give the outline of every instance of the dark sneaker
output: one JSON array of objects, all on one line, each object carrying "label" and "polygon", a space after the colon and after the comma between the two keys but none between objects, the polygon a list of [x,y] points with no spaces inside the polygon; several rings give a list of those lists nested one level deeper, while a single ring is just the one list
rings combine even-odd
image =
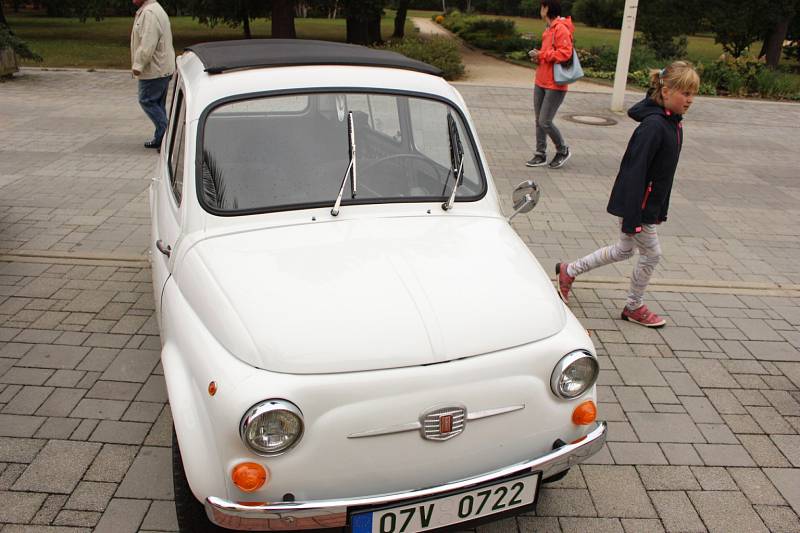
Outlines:
[{"label": "dark sneaker", "polygon": [[575,277],[569,276],[567,272],[567,263],[557,263],[555,266],[558,284],[558,293],[560,297],[565,304],[568,303],[570,288],[575,279]]},{"label": "dark sneaker", "polygon": [[553,169],[557,169],[562,167],[571,156],[571,152],[567,149],[566,153],[557,153],[554,157],[549,164],[549,168]]},{"label": "dark sneaker", "polygon": [[160,151],[160,144],[162,144],[154,139],[147,141],[143,144],[145,148],[156,149]]},{"label": "dark sneaker", "polygon": [[531,167],[535,167],[544,166],[548,163],[544,154],[536,154],[534,157],[526,162],[526,166]]},{"label": "dark sneaker", "polygon": [[649,310],[646,305],[643,305],[635,310],[630,310],[626,307],[622,310],[621,318],[624,320],[631,321],[647,327],[655,328],[659,328],[665,325],[666,320]]}]

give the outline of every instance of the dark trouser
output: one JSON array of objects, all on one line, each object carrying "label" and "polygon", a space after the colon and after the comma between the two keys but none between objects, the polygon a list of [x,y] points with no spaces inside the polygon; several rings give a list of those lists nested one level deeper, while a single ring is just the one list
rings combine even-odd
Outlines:
[{"label": "dark trouser", "polygon": [[138,81],[138,97],[140,105],[145,113],[155,125],[155,129],[153,140],[160,143],[167,127],[168,118],[166,112],[166,99],[171,76]]},{"label": "dark trouser", "polygon": [[565,98],[566,92],[557,90],[545,89],[537,85],[534,90],[534,105],[536,128],[536,154],[541,155],[546,155],[547,139],[548,135],[554,144],[557,152],[563,154],[567,153],[568,149],[560,132],[553,123],[553,119],[558,109]]}]

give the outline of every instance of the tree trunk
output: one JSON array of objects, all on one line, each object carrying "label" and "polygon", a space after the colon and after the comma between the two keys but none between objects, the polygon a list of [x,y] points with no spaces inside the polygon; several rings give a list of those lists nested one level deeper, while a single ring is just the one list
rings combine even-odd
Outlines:
[{"label": "tree trunk", "polygon": [[296,34],[294,20],[294,9],[293,0],[274,0],[272,8],[272,38],[296,38]]},{"label": "tree trunk", "polygon": [[348,16],[346,20],[346,29],[347,35],[346,39],[348,43],[365,45],[370,44],[369,40],[368,23],[365,21],[356,17]]},{"label": "tree trunk", "polygon": [[778,66],[782,55],[783,43],[788,32],[789,20],[785,19],[776,24],[765,40],[762,48],[762,52],[766,57],[766,63],[771,68],[775,70]]},{"label": "tree trunk", "polygon": [[409,6],[410,0],[399,0],[398,3],[396,16],[394,22],[394,29],[393,38],[404,38],[404,29],[407,15],[407,11]]},{"label": "tree trunk", "polygon": [[383,43],[381,35],[381,18],[380,14],[376,14],[367,24],[368,37],[368,41],[366,44],[370,45],[378,43]]},{"label": "tree trunk", "polygon": [[249,21],[249,13],[245,13],[242,18],[243,30],[245,39],[251,39],[252,37],[251,29]]},{"label": "tree trunk", "polygon": [[0,26],[5,27],[10,29],[10,28],[4,14],[3,8],[3,4],[2,0],[0,0]]}]

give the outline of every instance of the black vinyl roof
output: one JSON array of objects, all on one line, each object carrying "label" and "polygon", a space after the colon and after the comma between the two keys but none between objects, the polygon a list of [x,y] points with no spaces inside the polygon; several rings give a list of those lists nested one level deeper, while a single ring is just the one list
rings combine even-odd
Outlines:
[{"label": "black vinyl roof", "polygon": [[310,65],[347,65],[383,67],[405,69],[441,76],[441,70],[426,63],[412,59],[398,53],[355,45],[323,41],[295,39],[247,39],[201,43],[186,47],[198,56],[208,73],[215,74],[238,69]]}]

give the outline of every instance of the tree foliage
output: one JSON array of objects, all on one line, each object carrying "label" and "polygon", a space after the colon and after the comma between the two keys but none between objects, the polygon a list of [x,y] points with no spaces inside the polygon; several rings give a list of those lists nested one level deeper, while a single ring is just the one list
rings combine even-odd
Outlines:
[{"label": "tree foliage", "polygon": [[621,28],[625,1],[623,0],[576,0],[572,8],[572,16],[577,21],[593,27],[612,28]]},{"label": "tree foliage", "polygon": [[261,17],[265,17],[269,11],[269,0],[184,0],[183,3],[188,13],[202,23],[213,27],[218,24],[223,24],[234,28],[242,26],[245,38],[251,38],[250,25],[250,20]]},{"label": "tree foliage", "polygon": [[750,45],[764,36],[769,28],[769,15],[773,10],[774,5],[782,0],[710,0],[707,4],[707,11],[711,26],[715,34],[715,41],[723,46],[723,49],[734,57],[739,57],[745,53]]},{"label": "tree foliage", "polygon": [[686,53],[686,35],[692,33],[697,30],[700,18],[701,3],[692,0],[648,0],[639,4],[636,22],[637,29],[641,31],[648,47],[654,51],[659,58],[664,59],[684,57]]}]

